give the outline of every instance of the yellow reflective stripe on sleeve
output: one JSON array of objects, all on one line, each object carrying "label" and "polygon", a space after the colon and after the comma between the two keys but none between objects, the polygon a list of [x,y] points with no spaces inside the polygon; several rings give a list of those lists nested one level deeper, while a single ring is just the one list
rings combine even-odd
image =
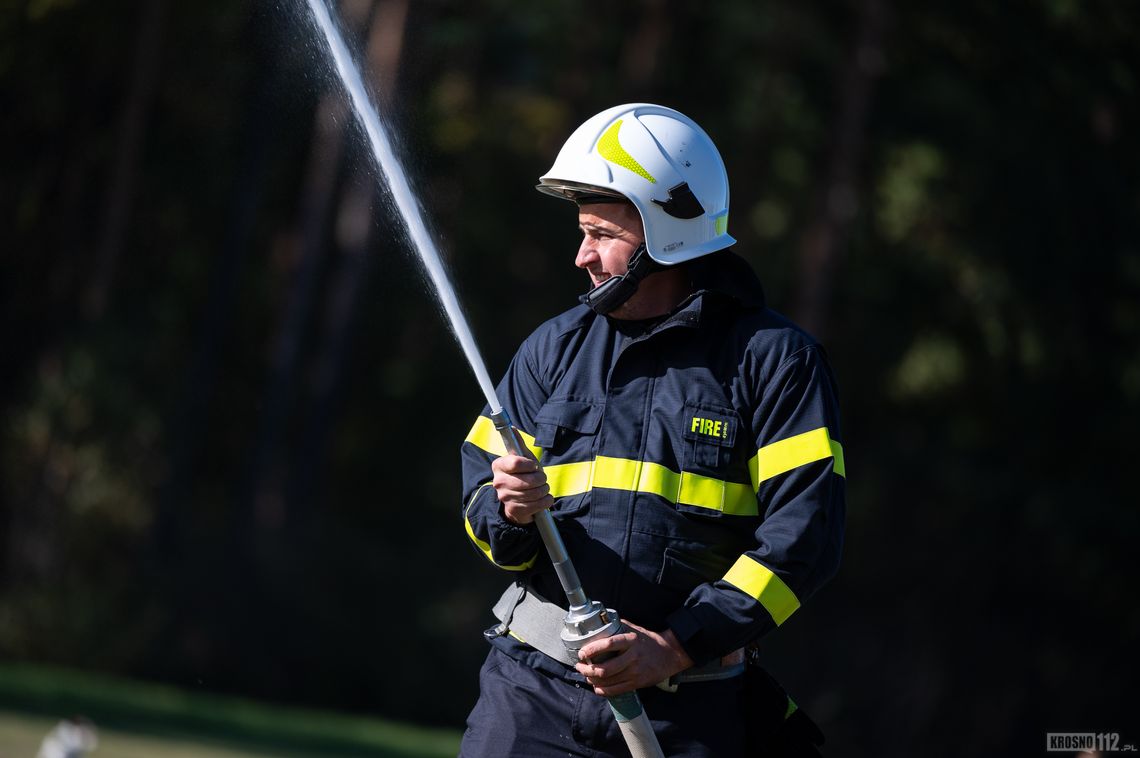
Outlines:
[{"label": "yellow reflective stripe on sleeve", "polygon": [[545,467],[552,497],[565,497],[584,493],[596,487],[658,495],[671,503],[701,507],[731,515],[758,515],[755,492],[749,485],[724,481],[687,472],[676,472],[659,464],[634,460],[599,456],[594,461],[554,465]]},{"label": "yellow reflective stripe on sleeve", "polygon": [[834,458],[833,469],[837,474],[845,477],[845,470],[842,445],[830,438],[827,427],[822,427],[817,429],[787,438],[760,448],[757,453],[749,462],[749,469],[753,487],[757,489],[764,481],[804,465],[827,458]]},{"label": "yellow reflective stripe on sleeve", "polygon": [[842,445],[838,442],[829,438],[829,442],[834,460],[833,469],[837,474],[845,478],[845,465]]},{"label": "yellow reflective stripe on sleeve", "polygon": [[491,563],[503,569],[511,571],[523,571],[533,566],[538,556],[538,552],[528,561],[520,565],[504,565],[497,562],[493,556],[490,544],[480,539],[474,532],[473,527],[468,517],[468,513],[475,500],[479,495],[483,488],[489,486],[489,482],[478,488],[469,501],[468,505],[464,512],[465,529],[469,537],[483,553]]},{"label": "yellow reflective stripe on sleeve", "polygon": [[798,599],[782,580],[769,569],[746,555],[742,555],[725,575],[723,580],[760,602],[773,618],[777,625],[781,625],[795,611],[801,606]]},{"label": "yellow reflective stripe on sleeve", "polygon": [[[464,440],[499,458],[507,453],[500,434],[495,428],[493,423],[488,417],[480,415]],[[519,430],[524,442],[536,458],[541,458],[542,449],[535,445],[534,437]]]}]

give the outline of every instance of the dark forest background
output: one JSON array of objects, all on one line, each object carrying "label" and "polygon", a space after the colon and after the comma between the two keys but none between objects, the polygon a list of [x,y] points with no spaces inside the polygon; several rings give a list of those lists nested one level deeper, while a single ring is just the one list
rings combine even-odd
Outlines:
[{"label": "dark forest background", "polygon": [[[1140,415],[1140,5],[1119,0],[983,2],[724,0],[717,3],[340,0],[337,10],[402,145],[493,376],[500,376],[516,346],[537,324],[573,303],[587,279],[571,265],[578,241],[573,208],[532,190],[571,129],[594,112],[623,101],[663,102],[697,119],[719,144],[733,184],[730,231],[765,283],[771,302],[825,340],[840,382],[849,491],[849,535],[840,576],[765,643],[769,666],[829,735],[830,756],[1036,755],[1049,731],[1120,731],[1136,742],[1137,545],[1136,428]],[[459,727],[475,696],[490,605],[505,580],[468,544],[459,517],[457,448],[484,401],[384,203],[364,145],[298,1],[11,0],[0,4],[0,293],[0,659],[58,664],[221,692]]]}]

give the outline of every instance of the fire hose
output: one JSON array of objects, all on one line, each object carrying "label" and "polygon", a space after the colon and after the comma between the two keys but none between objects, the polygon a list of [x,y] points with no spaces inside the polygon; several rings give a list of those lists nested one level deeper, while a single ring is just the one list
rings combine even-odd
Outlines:
[{"label": "fire hose", "polygon": [[[547,509],[536,512],[534,517],[537,528],[567,598],[569,606],[560,636],[572,658],[577,659],[579,650],[592,641],[609,637],[622,631],[623,626],[618,613],[599,602],[588,599],[553,518]],[[633,758],[665,758],[636,690],[621,695],[606,697]],[[537,461],[511,423],[507,413],[504,409],[490,415],[495,427],[499,433],[508,452]]]}]

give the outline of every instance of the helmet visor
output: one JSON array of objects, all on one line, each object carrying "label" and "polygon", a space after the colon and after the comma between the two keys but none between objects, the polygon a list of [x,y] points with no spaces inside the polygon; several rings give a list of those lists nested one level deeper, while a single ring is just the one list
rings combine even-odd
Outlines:
[{"label": "helmet visor", "polygon": [[609,189],[577,182],[553,179],[547,180],[543,179],[535,188],[543,193],[575,202],[578,206],[596,203],[607,203],[630,202],[628,198],[620,193]]}]

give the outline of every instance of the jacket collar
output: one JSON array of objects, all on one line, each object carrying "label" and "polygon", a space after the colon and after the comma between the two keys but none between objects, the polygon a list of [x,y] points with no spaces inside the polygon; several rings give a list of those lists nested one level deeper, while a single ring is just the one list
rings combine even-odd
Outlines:
[{"label": "jacket collar", "polygon": [[648,328],[639,325],[614,323],[616,329],[629,335],[645,329],[644,337],[677,326],[696,328],[708,319],[716,320],[722,314],[738,309],[750,310],[763,308],[765,304],[763,289],[752,267],[742,257],[727,251],[721,251],[685,264],[691,278],[692,292],[666,316]]},{"label": "jacket collar", "polygon": [[695,295],[712,294],[718,297],[727,297],[746,309],[763,308],[766,302],[762,286],[750,264],[735,253],[725,250],[692,261],[688,265]]},{"label": "jacket collar", "polygon": [[718,313],[736,308],[749,310],[765,308],[766,302],[762,286],[750,264],[737,254],[724,250],[684,264],[691,275],[692,292],[666,316],[649,325],[642,322],[627,322],[606,318],[616,330],[630,337],[648,336],[675,326],[698,327],[710,313]]}]

